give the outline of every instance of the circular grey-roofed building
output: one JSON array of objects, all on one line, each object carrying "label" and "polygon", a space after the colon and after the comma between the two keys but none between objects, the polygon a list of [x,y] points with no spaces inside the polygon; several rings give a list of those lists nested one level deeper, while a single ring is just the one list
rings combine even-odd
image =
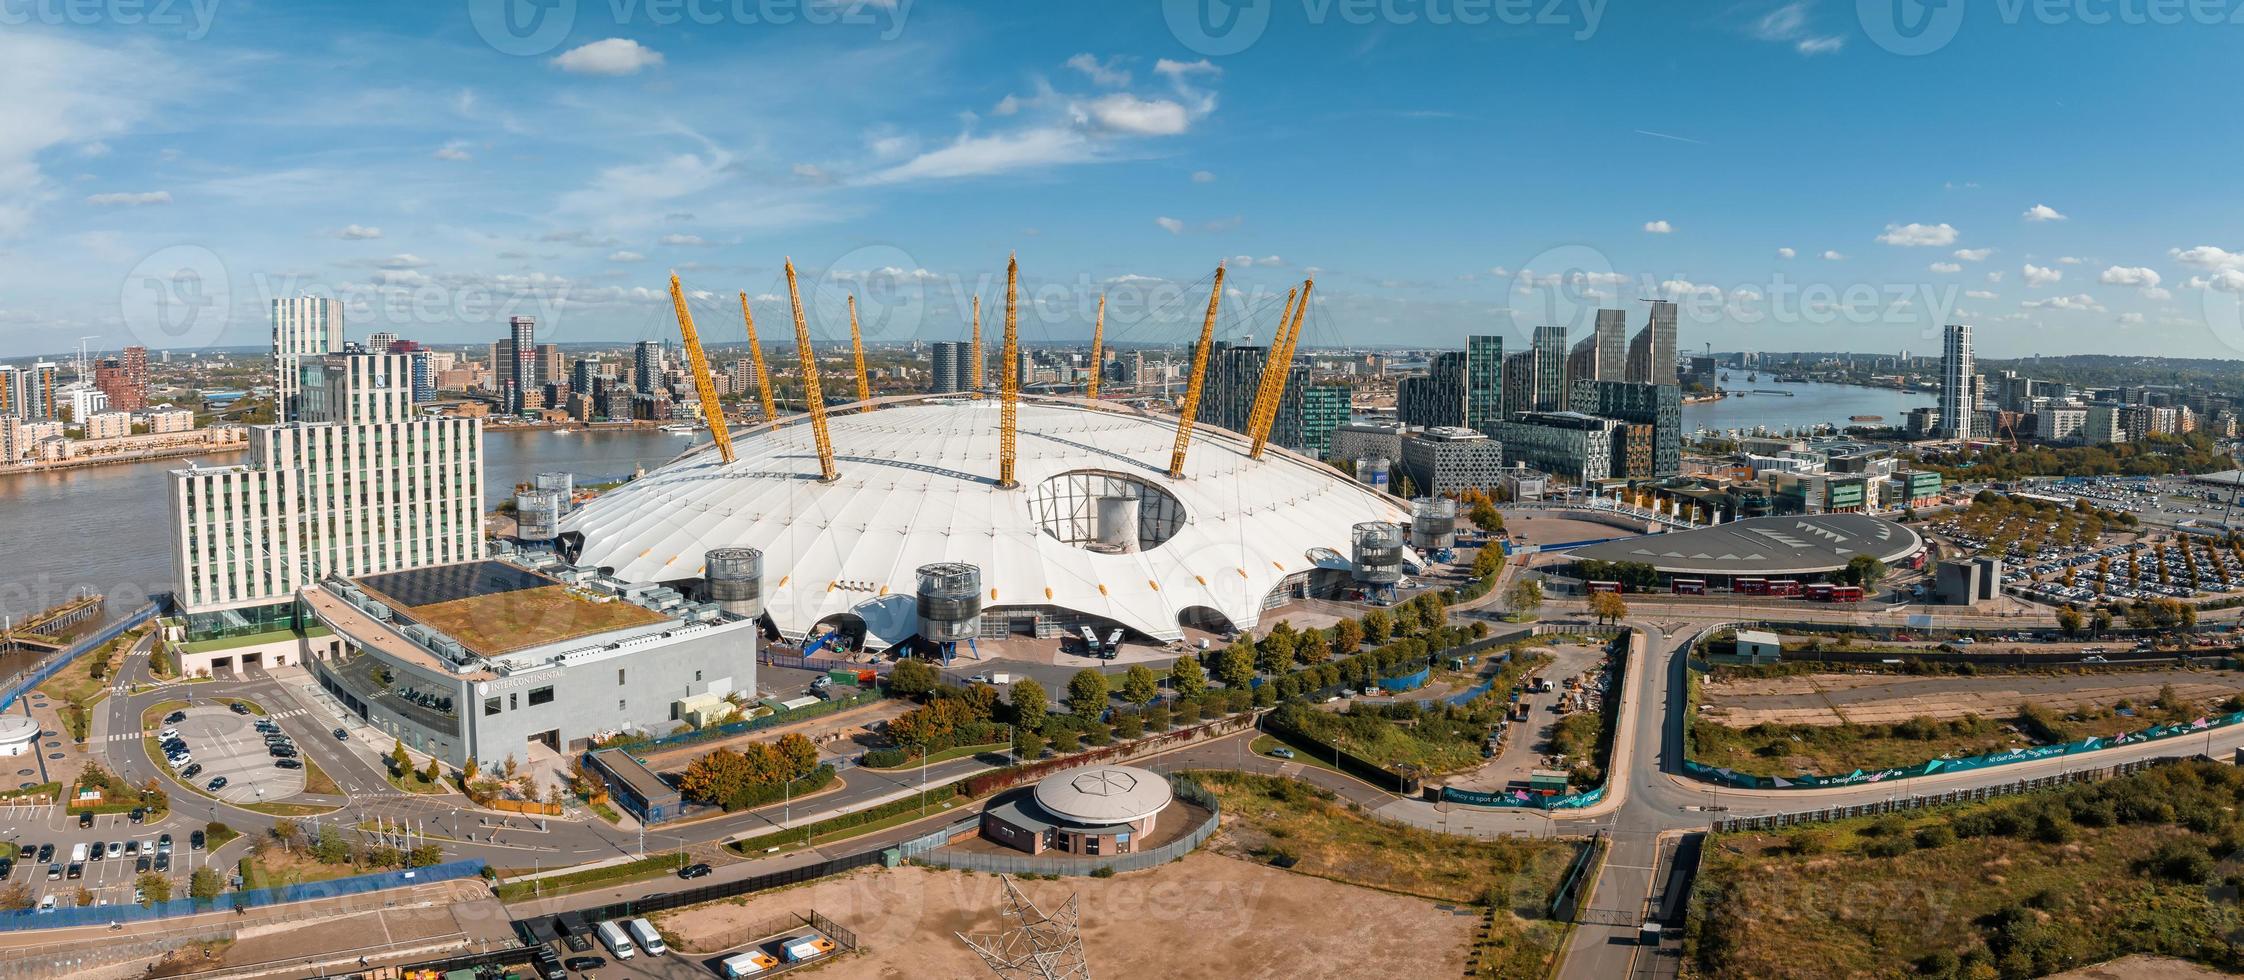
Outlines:
[{"label": "circular grey-roofed building", "polygon": [[1031,793],[1017,793],[993,802],[982,814],[982,831],[990,839],[1034,855],[1050,850],[1071,854],[1103,855],[1133,852],[1174,798],[1169,781],[1161,774],[1133,766],[1095,765],[1056,773],[1038,782]]},{"label": "circular grey-roofed building", "polygon": [[1837,572],[1859,555],[1870,555],[1891,566],[1920,553],[1924,543],[1917,531],[1896,522],[1864,514],[1841,513],[1753,518],[1704,528],[1629,538],[1586,546],[1572,551],[1573,559],[1650,564],[1664,576],[1732,579],[1743,577],[1810,578]]}]

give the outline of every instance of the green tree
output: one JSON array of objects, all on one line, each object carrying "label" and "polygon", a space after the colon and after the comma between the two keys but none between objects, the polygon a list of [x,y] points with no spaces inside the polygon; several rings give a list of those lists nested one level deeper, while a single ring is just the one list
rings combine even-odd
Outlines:
[{"label": "green tree", "polygon": [[1067,699],[1070,712],[1083,719],[1095,719],[1101,716],[1109,701],[1109,685],[1106,676],[1095,669],[1085,668],[1073,675],[1069,681]]},{"label": "green tree", "polygon": [[478,761],[471,756],[466,761],[462,771],[463,782],[471,782],[475,780],[481,770]]},{"label": "green tree", "polygon": [[2084,624],[2084,617],[2076,607],[2066,606],[2058,611],[2057,620],[2061,630],[2069,637],[2080,633]]},{"label": "green tree", "polygon": [[1171,687],[1179,698],[1196,698],[1206,689],[1207,683],[1205,672],[1195,657],[1189,654],[1179,658],[1173,665],[1170,672]]},{"label": "green tree", "polygon": [[1468,519],[1484,531],[1491,534],[1500,533],[1504,530],[1504,523],[1500,511],[1490,502],[1484,499],[1473,504],[1468,511]]},{"label": "green tree", "polygon": [[1499,573],[1503,565],[1504,558],[1501,547],[1491,544],[1480,549],[1475,556],[1472,571],[1474,578],[1487,579]]},{"label": "green tree", "polygon": [[1859,585],[1867,592],[1874,592],[1880,582],[1887,576],[1889,569],[1883,561],[1872,555],[1862,554],[1851,558],[1846,567],[1846,576],[1855,584]]},{"label": "green tree", "polygon": [[136,884],[141,894],[144,905],[169,901],[172,893],[172,877],[151,871],[141,873],[136,879]]},{"label": "green tree", "polygon": [[1032,678],[1024,678],[1013,685],[1010,698],[1015,724],[1021,728],[1041,732],[1049,709],[1049,699],[1043,686]]},{"label": "green tree", "polygon": [[313,856],[324,864],[345,864],[349,859],[349,846],[337,828],[332,823],[320,826],[317,840],[313,848]]},{"label": "green tree", "polygon": [[207,867],[195,869],[191,876],[189,886],[189,893],[192,898],[199,900],[211,900],[223,892],[223,881],[215,871]]},{"label": "green tree", "polygon": [[434,843],[427,843],[414,846],[406,857],[410,867],[424,867],[444,862],[441,846]]},{"label": "green tree", "polygon": [[1333,626],[1331,649],[1334,657],[1345,657],[1355,654],[1361,647],[1365,639],[1365,632],[1362,624],[1354,619],[1342,619]]},{"label": "green tree", "polygon": [[1014,733],[1013,750],[1017,759],[1023,762],[1031,762],[1041,757],[1045,747],[1045,741],[1041,735],[1034,731],[1024,728],[1017,728]]},{"label": "green tree", "polygon": [[1533,615],[1545,600],[1540,580],[1522,577],[1507,587],[1504,593],[1504,600],[1508,608],[1515,613]]},{"label": "green tree", "polygon": [[2109,607],[2098,607],[2091,613],[2091,634],[2100,635],[2109,631],[2113,625],[2113,616]]},{"label": "green tree", "polygon": [[1392,636],[1395,618],[1384,609],[1374,608],[1366,612],[1361,618],[1361,624],[1365,640],[1375,645],[1384,643]]},{"label": "green tree", "polygon": [[431,757],[422,775],[425,782],[434,785],[441,785],[441,772],[438,759]]},{"label": "green tree", "polygon": [[410,757],[401,740],[395,740],[390,758],[392,773],[401,776],[411,772]]},{"label": "green tree", "polygon": [[1227,647],[1220,653],[1217,665],[1217,679],[1229,688],[1244,688],[1251,682],[1255,674],[1256,645],[1252,634],[1242,634],[1239,640]]},{"label": "green tree", "polygon": [[1124,701],[1141,707],[1153,701],[1159,694],[1159,679],[1150,668],[1143,664],[1133,664],[1125,672],[1122,683],[1121,691]]},{"label": "green tree", "polygon": [[1617,623],[1628,616],[1629,611],[1625,602],[1618,594],[1610,592],[1600,592],[1590,597],[1589,609],[1599,623]]},{"label": "green tree", "polygon": [[889,677],[889,690],[899,696],[918,697],[932,692],[940,682],[939,672],[935,666],[924,660],[914,657],[907,657],[896,664]]}]

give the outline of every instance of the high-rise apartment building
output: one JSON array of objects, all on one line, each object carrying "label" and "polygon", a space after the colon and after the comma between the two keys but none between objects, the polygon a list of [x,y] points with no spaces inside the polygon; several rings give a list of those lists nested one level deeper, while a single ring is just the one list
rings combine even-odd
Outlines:
[{"label": "high-rise apartment building", "polygon": [[636,393],[652,395],[661,386],[665,368],[663,350],[659,342],[644,339],[635,344],[632,375],[633,389]]},{"label": "high-rise apartment building", "polygon": [[1469,335],[1466,339],[1464,378],[1466,404],[1464,426],[1485,433],[1503,417],[1503,389],[1502,364],[1504,356],[1502,337],[1498,335]]},{"label": "high-rise apartment building", "polygon": [[1970,325],[1951,324],[1944,329],[1938,436],[1943,439],[1968,440],[1974,437],[1974,420],[1977,414],[1977,383]]},{"label": "high-rise apartment building", "polygon": [[399,340],[399,336],[394,332],[388,331],[376,331],[369,334],[365,347],[367,351],[378,354],[390,352],[390,347]]},{"label": "high-rise apartment building", "polygon": [[1533,356],[1533,389],[1532,402],[1534,411],[1564,411],[1568,400],[1566,330],[1563,326],[1540,326],[1534,331],[1531,349]]},{"label": "high-rise apartment building", "polygon": [[958,341],[938,341],[931,345],[931,391],[935,393],[956,393],[969,390],[966,379],[970,371],[971,352],[969,343]]},{"label": "high-rise apartment building", "polygon": [[0,364],[0,417],[23,417],[23,393],[24,371],[12,365]]},{"label": "high-rise apartment building", "polygon": [[[1656,385],[1578,379],[1573,382],[1570,408],[1573,412],[1604,417],[1647,428],[1642,434],[1648,453],[1648,472],[1620,474],[1667,478],[1680,475],[1681,388],[1675,385]],[[1629,439],[1639,434],[1629,433]]]},{"label": "high-rise apartment building", "polygon": [[1430,363],[1428,373],[1422,377],[1405,377],[1398,382],[1398,419],[1406,425],[1420,427],[1461,427],[1465,425],[1467,393],[1467,368],[1468,352],[1450,351],[1437,354]]},{"label": "high-rise apartment building", "polygon": [[1583,380],[1606,381],[1627,381],[1627,340],[1624,310],[1601,309],[1597,311],[1593,333],[1575,345],[1568,361],[1569,383]]},{"label": "high-rise apartment building", "polygon": [[1534,349],[1530,349],[1511,353],[1504,358],[1501,378],[1503,415],[1506,419],[1534,410],[1534,390],[1536,359]]},{"label": "high-rise apartment building", "polygon": [[1674,302],[1653,299],[1648,324],[1631,340],[1626,361],[1626,381],[1674,386],[1679,383],[1676,366],[1677,350],[1677,308]]},{"label": "high-rise apartment building", "polygon": [[[179,469],[168,474],[177,596],[191,639],[282,633],[297,626],[295,591],[332,574],[359,575],[482,558],[483,473],[481,462],[481,418],[413,416],[409,355],[351,354],[296,356],[298,421],[252,427],[248,458],[238,465]],[[287,649],[296,642],[291,635],[275,638]]]},{"label": "high-rise apartment building", "polygon": [[291,297],[271,300],[272,341],[276,390],[275,418],[283,423],[294,419],[294,404],[298,385],[297,362],[301,356],[339,353],[344,350],[344,313],[340,300],[320,297]]},{"label": "high-rise apartment building", "polygon": [[24,375],[22,381],[22,417],[27,421],[53,421],[60,420],[65,399],[62,393],[58,364],[42,360],[36,362]]}]

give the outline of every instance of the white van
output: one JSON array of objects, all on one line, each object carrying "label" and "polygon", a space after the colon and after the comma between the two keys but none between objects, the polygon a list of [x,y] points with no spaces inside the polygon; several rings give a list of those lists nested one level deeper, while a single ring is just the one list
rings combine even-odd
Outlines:
[{"label": "white van", "polygon": [[600,922],[595,930],[602,943],[614,957],[620,960],[632,958],[635,952],[633,944],[623,928],[614,920]]},{"label": "white van", "polygon": [[73,846],[71,861],[73,863],[82,863],[88,860],[89,852],[89,844],[81,842]]},{"label": "white van", "polygon": [[628,930],[638,946],[650,955],[662,955],[667,953],[667,949],[659,932],[645,917],[639,917],[628,921]]}]

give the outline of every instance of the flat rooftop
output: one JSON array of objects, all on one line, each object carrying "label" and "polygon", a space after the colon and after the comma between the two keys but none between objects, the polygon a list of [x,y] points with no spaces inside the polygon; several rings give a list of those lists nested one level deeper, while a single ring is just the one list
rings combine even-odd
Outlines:
[{"label": "flat rooftop", "polygon": [[665,623],[670,617],[620,599],[600,601],[581,596],[574,588],[537,572],[495,560],[484,560],[365,577],[352,583],[391,607],[399,619],[419,623],[454,639],[472,653],[487,658],[604,633]]},{"label": "flat rooftop", "polygon": [[1856,556],[1867,554],[1889,564],[1920,551],[1923,541],[1917,532],[1898,523],[1864,514],[1825,514],[1754,518],[1704,528],[1635,537],[1578,548],[1571,553],[1575,559],[1646,563],[1665,573],[1734,576],[1773,576],[1823,574],[1843,568]]}]

